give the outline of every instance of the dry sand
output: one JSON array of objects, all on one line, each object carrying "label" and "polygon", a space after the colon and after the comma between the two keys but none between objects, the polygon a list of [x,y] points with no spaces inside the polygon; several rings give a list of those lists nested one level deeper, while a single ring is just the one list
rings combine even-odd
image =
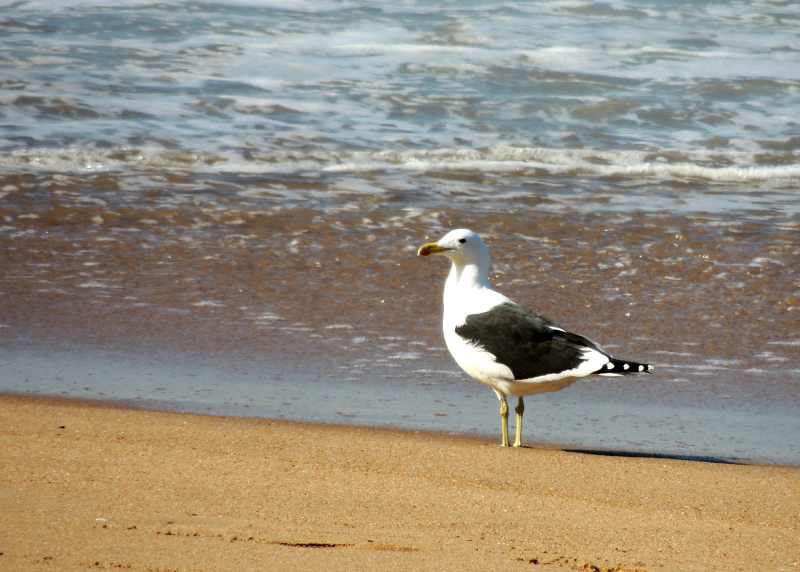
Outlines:
[{"label": "dry sand", "polygon": [[0,570],[392,570],[800,570],[800,468],[716,464],[660,459],[610,457],[539,449],[503,449],[486,441],[431,434],[137,411],[92,404],[2,396],[0,408]]}]

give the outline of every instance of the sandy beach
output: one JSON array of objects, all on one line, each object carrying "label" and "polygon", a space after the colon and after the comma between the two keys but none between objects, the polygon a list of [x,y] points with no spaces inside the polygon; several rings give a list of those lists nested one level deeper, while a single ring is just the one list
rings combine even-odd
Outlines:
[{"label": "sandy beach", "polygon": [[[0,169],[0,571],[450,570],[615,571],[800,570],[800,297],[797,286],[800,251],[800,88],[796,52],[800,2],[414,2],[182,1],[17,0],[3,3]],[[500,449],[497,398],[455,364],[443,340],[443,287],[449,263],[417,257],[419,247],[458,227],[477,231],[493,254],[488,280],[498,291],[565,329],[595,341],[617,358],[654,365],[653,376],[595,377],[526,401],[524,437],[530,448]]]},{"label": "sandy beach", "polygon": [[655,458],[632,458],[538,449],[503,450],[492,442],[442,435],[130,410],[101,404],[8,396],[0,398],[0,567],[4,570],[384,570],[728,570],[733,569],[800,570],[800,472],[797,468],[723,464]]}]

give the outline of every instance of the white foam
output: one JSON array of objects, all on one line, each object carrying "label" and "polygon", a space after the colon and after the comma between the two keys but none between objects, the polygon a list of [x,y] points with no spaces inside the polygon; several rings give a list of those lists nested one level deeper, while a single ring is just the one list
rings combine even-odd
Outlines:
[{"label": "white foam", "polygon": [[270,312],[264,312],[252,318],[255,322],[264,322],[283,321],[284,318],[277,314]]},{"label": "white foam", "polygon": [[263,8],[269,8],[314,13],[343,10],[355,6],[353,2],[341,2],[313,0],[226,0],[226,4],[245,6],[251,6]]},{"label": "white foam", "polygon": [[796,347],[800,346],[800,340],[779,340],[777,341],[772,341],[766,342],[770,345],[786,346],[791,347]]},{"label": "white foam", "polygon": [[364,43],[342,44],[329,49],[341,55],[373,56],[387,54],[406,54],[432,55],[441,54],[445,55],[450,54],[459,54],[473,52],[481,49],[472,46],[433,44],[411,43],[388,43],[390,44],[375,42],[377,43]]},{"label": "white foam", "polygon": [[[315,13],[342,10],[355,5],[351,2],[341,2],[312,0],[226,0],[226,4],[242,6],[249,6]],[[24,4],[25,8],[33,10],[68,10],[78,8],[97,6],[103,6],[107,3],[96,0],[27,0]],[[121,8],[128,8],[153,5],[151,0],[116,0],[115,5]],[[171,2],[177,9],[183,5],[181,2]],[[1,8],[5,2],[0,2]],[[9,2],[13,5],[17,2]]]},{"label": "white foam", "polygon": [[[235,152],[209,154],[173,151],[156,148],[137,149],[120,158],[119,150],[54,149],[20,150],[0,156],[0,168],[13,170],[73,172],[102,172],[121,169],[148,171],[170,169],[212,173],[298,173],[319,172],[342,173],[367,173],[387,170],[418,172],[443,171],[464,171],[506,173],[521,173],[610,177],[669,179],[702,179],[721,182],[740,182],[800,179],[800,164],[776,165],[756,165],[754,154],[745,152],[691,152],[692,161],[680,160],[671,162],[664,158],[665,152],[651,152],[619,150],[564,149],[541,147],[514,147],[501,145],[483,149],[451,148],[405,151],[347,152],[312,151],[305,155],[298,152],[275,152],[243,157]],[[327,192],[318,191],[325,197]]]},{"label": "white foam", "polygon": [[[471,170],[485,172],[544,171],[554,174],[579,174],[583,175],[641,177],[665,179],[703,178],[715,181],[737,182],[776,179],[800,179],[800,165],[758,166],[744,163],[753,157],[745,153],[731,153],[725,157],[735,164],[717,167],[685,162],[654,162],[650,159],[655,154],[635,151],[603,151],[530,147],[513,147],[499,146],[485,150],[463,149],[444,149],[428,151],[380,152],[354,155],[351,160],[327,167],[322,170],[337,172],[361,172],[394,169],[417,171]],[[711,155],[695,153],[697,160],[704,162],[711,159]]]},{"label": "white foam", "polygon": [[393,360],[417,360],[423,358],[422,354],[415,352],[411,351],[409,352],[401,352],[388,356],[388,359]]},{"label": "white foam", "polygon": [[78,285],[79,288],[104,289],[109,287],[109,285],[103,282],[94,280],[89,281],[85,282]]}]

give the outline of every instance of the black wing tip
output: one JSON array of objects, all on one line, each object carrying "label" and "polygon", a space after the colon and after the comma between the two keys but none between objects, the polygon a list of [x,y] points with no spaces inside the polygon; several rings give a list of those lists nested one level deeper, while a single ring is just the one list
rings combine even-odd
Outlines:
[{"label": "black wing tip", "polygon": [[651,374],[655,371],[653,365],[649,364],[641,363],[610,358],[610,361],[605,364],[597,373],[616,374],[621,375],[645,373]]}]

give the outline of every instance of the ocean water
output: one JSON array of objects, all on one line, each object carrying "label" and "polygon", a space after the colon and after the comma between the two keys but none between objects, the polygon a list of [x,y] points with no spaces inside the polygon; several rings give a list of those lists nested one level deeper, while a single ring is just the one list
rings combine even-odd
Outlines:
[{"label": "ocean water", "polygon": [[494,282],[503,292],[625,357],[654,363],[657,374],[632,382],[601,380],[528,401],[527,440],[550,445],[800,464],[800,4],[789,1],[722,2],[616,1],[383,3],[286,0],[221,2],[23,0],[0,3],[0,391],[108,399],[182,410],[388,426],[496,436],[496,401],[490,392],[465,378],[444,352],[438,321],[446,263],[414,257],[416,246],[457,226],[481,231],[494,253]]}]

